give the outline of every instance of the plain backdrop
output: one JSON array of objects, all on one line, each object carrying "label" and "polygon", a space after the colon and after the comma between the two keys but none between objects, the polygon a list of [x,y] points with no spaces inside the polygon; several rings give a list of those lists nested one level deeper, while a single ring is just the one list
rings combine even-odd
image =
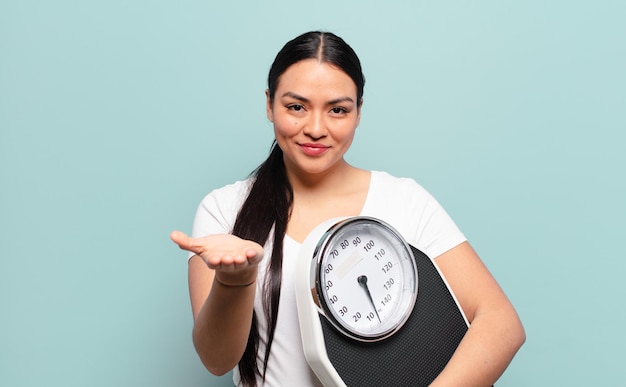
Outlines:
[{"label": "plain backdrop", "polygon": [[312,28],[332,31],[345,38],[360,55],[367,79],[362,121],[347,159],[356,166],[414,178],[442,202],[484,260],[519,311],[529,338],[497,385],[502,386],[583,386],[623,384],[626,255],[624,251],[626,90],[626,4],[622,1],[316,1],[312,2],[159,0],[0,1],[0,385],[10,387],[43,386],[230,386],[230,375],[219,378],[206,373],[195,354],[191,340],[192,318],[187,294],[186,255],[167,239],[172,228],[189,232],[197,204],[210,190],[245,177],[267,154],[274,134],[264,112],[265,79],[273,57],[286,41]]}]

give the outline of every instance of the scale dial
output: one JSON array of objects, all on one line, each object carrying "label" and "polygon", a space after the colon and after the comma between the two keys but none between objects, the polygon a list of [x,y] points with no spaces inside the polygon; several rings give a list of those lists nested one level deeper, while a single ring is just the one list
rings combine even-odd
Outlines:
[{"label": "scale dial", "polygon": [[311,289],[314,296],[314,301],[324,316],[341,332],[351,338],[362,341],[378,341],[389,337],[402,327],[411,314],[416,301],[418,286],[418,275],[416,263],[410,248],[398,232],[381,220],[367,217],[354,217],[337,222],[326,231],[319,241],[314,251]]}]

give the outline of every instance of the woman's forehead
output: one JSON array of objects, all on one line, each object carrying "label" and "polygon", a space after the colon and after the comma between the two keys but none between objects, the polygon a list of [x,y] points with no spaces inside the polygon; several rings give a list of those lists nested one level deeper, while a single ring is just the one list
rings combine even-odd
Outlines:
[{"label": "woman's forehead", "polygon": [[307,59],[293,64],[280,76],[277,89],[277,97],[281,96],[285,93],[292,93],[306,97],[306,94],[339,94],[352,96],[356,97],[357,90],[356,85],[350,76],[338,67],[326,62],[321,62],[316,59]]}]

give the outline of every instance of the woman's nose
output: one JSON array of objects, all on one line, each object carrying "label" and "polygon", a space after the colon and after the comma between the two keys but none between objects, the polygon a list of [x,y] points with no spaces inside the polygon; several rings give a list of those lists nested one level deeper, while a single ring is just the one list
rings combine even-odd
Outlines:
[{"label": "woman's nose", "polygon": [[313,139],[319,139],[325,137],[327,134],[327,130],[325,121],[321,114],[315,114],[310,116],[310,118],[304,128],[304,134],[308,136]]}]

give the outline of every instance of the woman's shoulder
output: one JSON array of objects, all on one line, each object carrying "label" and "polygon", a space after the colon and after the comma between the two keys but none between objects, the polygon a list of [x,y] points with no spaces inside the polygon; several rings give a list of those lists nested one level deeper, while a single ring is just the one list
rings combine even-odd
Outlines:
[{"label": "woman's shoulder", "polygon": [[387,214],[394,214],[400,217],[406,217],[409,213],[418,216],[431,211],[439,205],[435,198],[413,178],[407,177],[398,177],[386,172],[376,171],[372,171],[372,177],[367,202],[366,209],[375,213],[381,212]]},{"label": "woman's shoulder", "polygon": [[397,229],[409,243],[423,251],[429,256],[434,258],[465,240],[464,236],[447,213],[435,198],[424,188],[412,178],[402,177],[397,177],[385,172],[373,172],[371,188],[367,206],[364,214],[382,219]]},{"label": "woman's shoulder", "polygon": [[252,177],[244,180],[240,180],[212,190],[202,199],[201,206],[216,207],[226,207],[231,208],[240,206],[246,198],[252,184]]},{"label": "woman's shoulder", "polygon": [[372,176],[371,185],[371,189],[395,196],[398,195],[423,195],[430,196],[426,189],[414,179],[409,177],[398,177],[383,171],[371,171]]},{"label": "woman's shoulder", "polygon": [[209,192],[207,196],[214,195],[234,195],[248,192],[250,188],[254,178],[247,178],[247,179],[235,181],[235,182],[216,188]]},{"label": "woman's shoulder", "polygon": [[219,233],[226,233],[231,232],[233,226],[240,207],[245,200],[251,184],[250,178],[245,180],[239,181],[211,190],[203,199],[197,209],[194,224],[192,235],[195,237]]}]

